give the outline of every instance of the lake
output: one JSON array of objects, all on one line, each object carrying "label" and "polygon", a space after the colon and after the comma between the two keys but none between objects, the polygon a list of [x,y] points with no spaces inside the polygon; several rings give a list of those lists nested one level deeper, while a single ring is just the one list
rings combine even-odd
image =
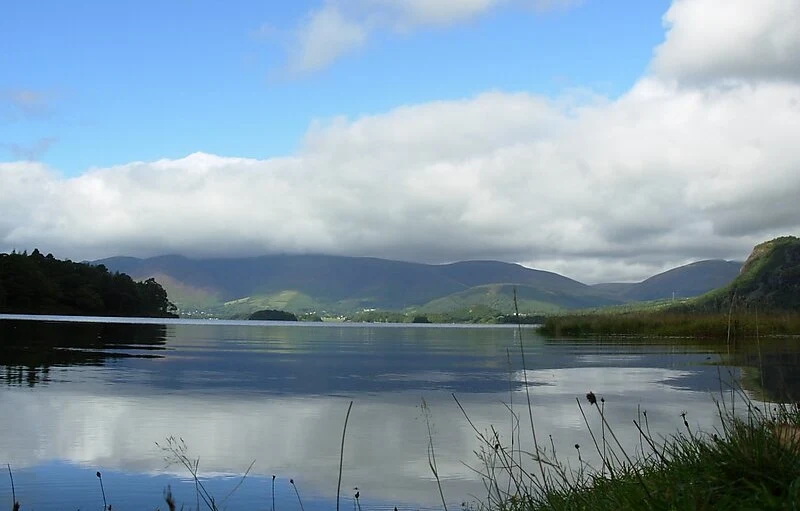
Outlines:
[{"label": "lake", "polygon": [[[0,461],[12,465],[16,495],[24,510],[102,509],[103,491],[114,510],[167,509],[162,496],[169,485],[179,506],[196,507],[195,487],[187,471],[163,450],[170,436],[185,443],[187,458],[196,459],[203,483],[219,504],[235,488],[224,504],[229,509],[272,509],[273,483],[276,509],[300,509],[298,493],[306,510],[335,508],[342,429],[350,400],[354,402],[347,427],[341,486],[343,510],[355,507],[355,491],[362,509],[441,509],[438,487],[429,465],[428,450],[431,438],[442,489],[450,508],[485,498],[486,491],[478,474],[480,442],[453,398],[454,393],[479,431],[494,425],[508,443],[513,422],[509,405],[522,417],[517,446],[531,450],[531,432],[525,405],[527,380],[538,439],[550,446],[550,435],[561,459],[575,459],[575,443],[582,446],[583,457],[591,461],[591,438],[575,401],[591,391],[605,398],[606,417],[631,452],[640,444],[633,422],[645,410],[653,433],[677,433],[683,411],[692,428],[709,429],[719,425],[715,400],[720,398],[721,379],[738,381],[753,396],[777,398],[799,387],[797,341],[789,338],[730,346],[699,345],[677,340],[655,342],[546,339],[533,328],[521,329],[527,371],[522,371],[519,331],[514,327],[281,323],[172,320],[112,320],[100,318],[20,317],[0,316]],[[0,476],[0,503],[11,500],[11,480]],[[591,427],[601,427],[596,413],[587,413]],[[102,472],[102,491],[95,471]]]}]

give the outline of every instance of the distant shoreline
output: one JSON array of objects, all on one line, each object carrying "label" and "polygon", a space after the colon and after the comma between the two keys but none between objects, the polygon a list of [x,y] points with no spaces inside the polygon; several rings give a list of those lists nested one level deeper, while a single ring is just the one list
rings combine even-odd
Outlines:
[{"label": "distant shoreline", "polygon": [[[0,320],[46,321],[57,322],[143,324],[207,325],[211,324],[253,326],[284,326],[307,327],[362,327],[367,326],[380,327],[435,328],[517,328],[517,324],[461,323],[429,323],[425,324],[337,321],[309,322],[244,320],[224,319],[162,318],[98,316],[57,315],[15,314],[0,313]],[[538,325],[521,325],[526,328],[538,328]]]}]

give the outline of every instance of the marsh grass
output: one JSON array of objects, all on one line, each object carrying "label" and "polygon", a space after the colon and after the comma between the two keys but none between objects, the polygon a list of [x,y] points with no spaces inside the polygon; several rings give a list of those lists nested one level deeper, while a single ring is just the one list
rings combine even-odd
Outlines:
[{"label": "marsh grass", "polygon": [[539,331],[544,334],[557,337],[578,336],[624,336],[628,335],[662,337],[677,337],[723,339],[728,336],[728,332],[737,338],[753,338],[760,336],[797,335],[800,331],[800,313],[784,313],[760,314],[756,311],[748,312],[737,312],[731,319],[727,313],[673,312],[661,311],[659,312],[637,312],[610,314],[569,314],[558,316],[551,316],[545,319]]},{"label": "marsh grass", "polygon": [[617,465],[609,477],[587,475],[563,482],[545,496],[528,495],[522,506],[512,506],[508,509],[609,509],[786,509],[800,500],[800,457],[795,442],[789,444],[778,431],[796,432],[799,426],[797,408],[766,412],[759,411],[751,404],[746,419],[725,416],[721,432],[692,434],[687,424],[685,433],[675,435],[658,444],[653,438],[646,439],[653,453],[636,461]]}]

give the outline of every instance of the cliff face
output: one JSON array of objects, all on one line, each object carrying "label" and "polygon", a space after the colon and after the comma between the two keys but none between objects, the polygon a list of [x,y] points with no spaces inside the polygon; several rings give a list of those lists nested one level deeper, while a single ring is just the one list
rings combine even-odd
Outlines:
[{"label": "cliff face", "polygon": [[736,307],[742,306],[747,309],[784,311],[789,310],[800,310],[800,237],[785,236],[757,245],[745,262],[739,274],[732,283],[701,298],[698,302],[699,307],[705,309],[726,309],[733,302]]}]

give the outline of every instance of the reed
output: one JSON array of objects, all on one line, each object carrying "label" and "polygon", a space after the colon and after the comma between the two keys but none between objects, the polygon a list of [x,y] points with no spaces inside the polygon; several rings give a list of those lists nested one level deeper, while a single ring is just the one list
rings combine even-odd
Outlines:
[{"label": "reed", "polygon": [[7,464],[11,487],[12,493],[12,511],[19,511],[20,507],[20,503],[17,501],[16,497],[15,486],[14,482],[13,475],[10,464]]},{"label": "reed", "polygon": [[730,335],[740,339],[749,338],[788,335],[800,335],[800,313],[790,312],[765,314],[754,311],[737,313],[731,316],[727,313],[659,312],[639,312],[608,314],[570,314],[547,317],[539,330],[543,334],[557,337],[606,336],[681,337],[700,339],[724,339]]}]

